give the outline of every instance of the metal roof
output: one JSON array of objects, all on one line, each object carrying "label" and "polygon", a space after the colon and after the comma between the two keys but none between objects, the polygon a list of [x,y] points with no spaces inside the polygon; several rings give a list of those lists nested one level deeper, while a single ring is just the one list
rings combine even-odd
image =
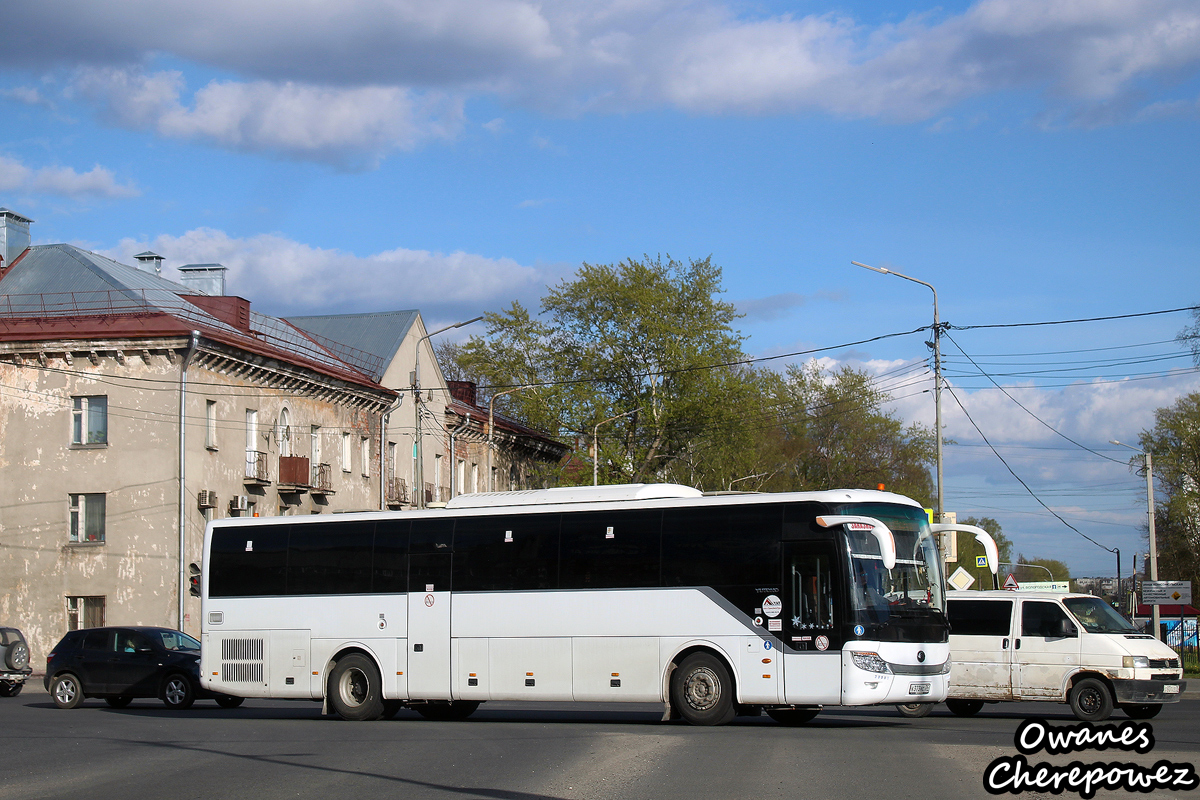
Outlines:
[{"label": "metal roof", "polygon": [[137,292],[167,293],[172,295],[197,294],[194,290],[161,277],[154,273],[120,263],[69,244],[52,244],[31,246],[21,260],[16,262],[0,284],[0,295],[27,295],[130,290]]},{"label": "metal roof", "polygon": [[158,276],[68,244],[32,246],[0,281],[0,326],[7,320],[33,320],[44,326],[86,318],[168,316],[189,327],[203,329],[208,335],[255,352],[263,352],[284,360],[301,363],[339,377],[377,384],[379,380],[370,374],[380,370],[378,358],[309,335],[281,319],[250,311],[250,334],[231,325],[185,298],[208,296]]},{"label": "metal roof", "polygon": [[378,382],[395,356],[404,338],[415,323],[419,315],[418,310],[397,310],[399,311],[336,315],[285,317],[285,321],[313,334],[370,354],[381,360],[377,373],[370,376]]}]

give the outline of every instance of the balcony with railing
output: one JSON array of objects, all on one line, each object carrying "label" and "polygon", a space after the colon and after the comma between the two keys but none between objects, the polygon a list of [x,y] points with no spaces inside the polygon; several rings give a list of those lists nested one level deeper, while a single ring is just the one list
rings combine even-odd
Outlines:
[{"label": "balcony with railing", "polygon": [[312,467],[311,481],[310,484],[312,494],[317,495],[332,495],[336,493],[332,485],[332,468],[330,464],[322,463]]},{"label": "balcony with railing", "polygon": [[267,453],[261,451],[247,450],[246,454],[244,484],[264,486],[270,484],[268,468],[268,460]]},{"label": "balcony with railing", "polygon": [[387,505],[392,506],[401,506],[409,503],[409,494],[407,484],[403,478],[393,477],[385,480],[385,500]]},{"label": "balcony with railing", "polygon": [[280,492],[292,493],[296,494],[307,493],[310,487],[309,482],[311,476],[310,469],[310,458],[302,456],[279,456],[279,483],[278,488]]}]

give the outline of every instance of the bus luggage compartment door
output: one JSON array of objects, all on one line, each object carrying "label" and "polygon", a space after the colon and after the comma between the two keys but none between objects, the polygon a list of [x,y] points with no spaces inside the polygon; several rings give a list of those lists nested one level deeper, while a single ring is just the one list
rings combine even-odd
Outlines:
[{"label": "bus luggage compartment door", "polygon": [[447,591],[409,591],[408,599],[408,696],[415,700],[432,700],[451,699],[450,617],[451,593]]}]

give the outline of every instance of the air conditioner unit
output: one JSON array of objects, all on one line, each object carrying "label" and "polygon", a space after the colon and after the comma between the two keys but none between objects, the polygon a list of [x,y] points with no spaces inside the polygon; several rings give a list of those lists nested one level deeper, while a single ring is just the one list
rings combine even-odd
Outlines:
[{"label": "air conditioner unit", "polygon": [[235,497],[230,501],[229,508],[231,512],[246,512],[249,508],[249,500],[248,496],[243,495]]},{"label": "air conditioner unit", "polygon": [[211,490],[200,490],[197,495],[197,502],[198,508],[202,510],[217,507],[218,503],[218,499],[216,493]]}]

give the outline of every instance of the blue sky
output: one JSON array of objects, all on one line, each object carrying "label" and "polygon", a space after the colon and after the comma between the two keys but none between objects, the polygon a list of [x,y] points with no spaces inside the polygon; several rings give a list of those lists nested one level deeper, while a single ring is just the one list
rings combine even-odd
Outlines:
[{"label": "blue sky", "polygon": [[[230,289],[276,314],[420,308],[432,325],[468,318],[518,299],[534,307],[542,290],[579,266],[656,253],[713,259],[724,268],[727,297],[740,305],[749,353],[766,356],[823,348],[818,357],[873,370],[896,397],[896,414],[931,424],[930,378],[916,363],[928,356],[921,333],[847,348],[836,346],[929,324],[931,294],[922,286],[850,266],[851,259],[896,269],[936,285],[943,320],[962,327],[1127,315],[1199,304],[1200,8],[1195,2],[1008,0],[930,5],[820,2],[420,0],[294,4],[271,0],[187,4],[142,0],[50,0],[9,10],[0,57],[0,203],[35,219],[36,242],[70,241],[124,260],[150,247],[169,264],[218,261],[230,267]],[[1175,313],[1069,325],[954,331],[952,339],[1047,425],[1112,459],[1125,460],[1108,439],[1134,442],[1156,409],[1200,387],[1192,362],[1172,340],[1191,317]],[[1041,498],[1080,530],[1128,556],[1143,550],[1144,484],[1125,467],[1066,442],[994,388],[947,341],[948,375],[958,398],[1011,466]],[[1116,560],[1053,518],[1014,480],[947,395],[947,508],[997,518],[1025,555],[1065,559],[1078,574],[1111,574]]]}]

